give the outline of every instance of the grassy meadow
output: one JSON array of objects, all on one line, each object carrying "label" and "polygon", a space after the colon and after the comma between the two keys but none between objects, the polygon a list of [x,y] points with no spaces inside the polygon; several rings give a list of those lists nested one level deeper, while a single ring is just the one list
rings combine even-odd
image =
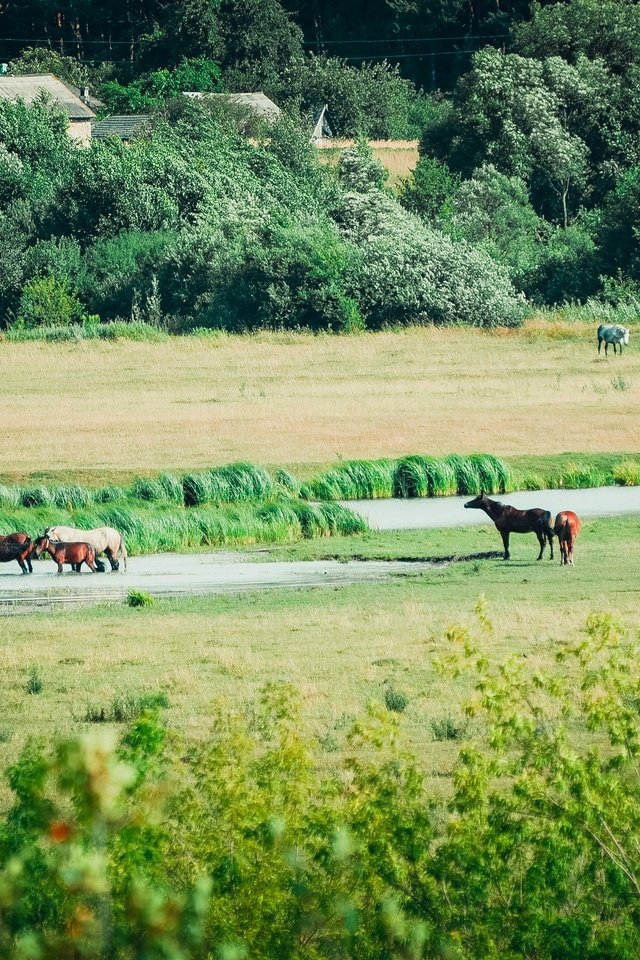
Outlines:
[{"label": "grassy meadow", "polygon": [[0,643],[0,765],[13,760],[28,736],[63,735],[92,728],[100,720],[126,719],[128,707],[150,692],[166,694],[169,725],[197,738],[207,734],[216,700],[238,707],[251,701],[268,680],[294,683],[303,696],[307,732],[316,738],[318,762],[327,766],[342,753],[348,728],[372,700],[402,707],[402,722],[410,744],[430,774],[434,791],[446,790],[459,743],[482,732],[463,717],[462,705],[469,692],[469,681],[443,678],[435,670],[435,660],[456,646],[445,634],[455,624],[482,635],[474,606],[483,596],[494,630],[482,640],[490,657],[525,659],[529,669],[552,668],[556,652],[579,638],[591,611],[609,612],[633,633],[638,625],[638,591],[633,572],[640,566],[640,518],[586,521],[577,544],[575,568],[561,568],[557,559],[536,562],[537,544],[533,535],[513,536],[511,562],[500,560],[500,539],[493,526],[423,532],[369,533],[332,542],[310,541],[294,546],[272,548],[265,559],[312,558],[330,553],[343,557],[470,557],[462,562],[437,565],[430,574],[397,578],[389,583],[332,589],[290,590],[153,603],[150,608],[132,609],[122,603],[6,617]]},{"label": "grassy meadow", "polygon": [[342,459],[398,457],[413,453],[444,454],[483,451],[512,458],[517,456],[633,452],[640,450],[640,357],[633,330],[630,348],[621,356],[597,357],[595,325],[534,319],[521,329],[488,332],[466,329],[415,328],[350,337],[314,336],[294,333],[173,338],[165,343],[90,341],[75,343],[3,343],[0,352],[0,406],[3,438],[0,477],[5,482],[50,478],[97,484],[130,482],[135,476],[163,471],[196,470],[240,460],[292,468],[302,477]]}]

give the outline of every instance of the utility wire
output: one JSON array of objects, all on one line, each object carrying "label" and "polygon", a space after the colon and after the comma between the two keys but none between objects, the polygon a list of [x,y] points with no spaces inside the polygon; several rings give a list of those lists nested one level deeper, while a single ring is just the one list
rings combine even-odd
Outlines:
[{"label": "utility wire", "polygon": [[395,43],[401,43],[403,44],[410,43],[479,39],[501,39],[508,38],[510,34],[505,33],[501,34],[466,34],[451,36],[435,36],[418,38],[396,39],[391,38],[378,40],[339,40],[329,41],[325,40],[317,41],[304,41],[303,46],[315,46],[319,45],[323,46],[345,44],[361,45],[368,44]]}]

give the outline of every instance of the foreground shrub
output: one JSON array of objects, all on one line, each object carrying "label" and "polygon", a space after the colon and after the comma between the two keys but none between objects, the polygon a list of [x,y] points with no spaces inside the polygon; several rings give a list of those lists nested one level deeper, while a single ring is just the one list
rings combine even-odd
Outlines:
[{"label": "foreground shrub", "polygon": [[[562,650],[555,669],[545,676],[518,661],[492,662],[495,639],[485,610],[479,610],[487,642],[455,628],[445,636],[442,670],[457,676],[463,671],[474,692],[466,713],[479,716],[485,737],[460,749],[449,799],[430,799],[423,772],[404,746],[397,704],[370,707],[367,717],[352,724],[342,758],[331,742],[333,772],[320,771],[305,735],[299,696],[289,686],[267,685],[256,703],[215,706],[210,732],[193,743],[169,733],[158,712],[167,698],[115,698],[110,708],[112,724],[133,716],[132,726],[120,738],[108,727],[56,744],[30,743],[7,773],[13,801],[0,820],[0,952],[7,960],[77,958],[125,960],[133,956],[201,960],[211,957],[299,958],[303,960],[430,960],[435,957],[558,960],[564,958],[633,960],[640,949],[640,788],[636,771],[640,755],[640,647],[607,616],[590,616],[579,642]],[[463,736],[462,725],[445,718],[433,735],[454,741]]]}]

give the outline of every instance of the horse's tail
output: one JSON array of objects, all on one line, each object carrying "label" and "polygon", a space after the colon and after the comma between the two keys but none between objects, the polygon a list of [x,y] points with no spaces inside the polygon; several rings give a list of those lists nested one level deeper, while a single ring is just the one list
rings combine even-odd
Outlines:
[{"label": "horse's tail", "polygon": [[542,528],[544,533],[552,540],[555,534],[555,530],[551,523],[551,515],[550,511],[545,511],[542,521]]},{"label": "horse's tail", "polygon": [[572,532],[571,530],[570,519],[566,512],[562,512],[556,517],[555,526],[555,532],[561,542],[571,539]]},{"label": "horse's tail", "polygon": [[125,572],[127,569],[127,557],[128,557],[124,539],[125,538],[121,535],[120,539],[120,543],[119,554],[123,561]]}]

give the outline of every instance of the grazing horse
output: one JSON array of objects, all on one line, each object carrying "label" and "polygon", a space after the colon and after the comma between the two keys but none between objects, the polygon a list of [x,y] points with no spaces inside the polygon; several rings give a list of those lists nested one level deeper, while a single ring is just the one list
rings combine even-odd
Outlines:
[{"label": "grazing horse", "polygon": [[574,543],[581,529],[581,522],[577,515],[571,511],[564,511],[557,514],[554,525],[555,534],[558,536],[561,555],[561,565],[574,565],[573,551],[574,549]]},{"label": "grazing horse", "polygon": [[23,573],[32,573],[31,555],[33,548],[30,537],[24,532],[16,532],[4,536],[0,536],[0,562],[8,562],[13,559],[17,560]]},{"label": "grazing horse", "polygon": [[[45,530],[44,536],[53,541],[79,541],[89,543],[93,548],[96,555],[103,553],[107,556],[113,571],[117,571],[120,565],[116,557],[121,556],[124,562],[124,569],[127,570],[127,553],[122,534],[110,527],[103,527],[90,530],[82,530],[70,527],[60,526],[52,526]],[[105,566],[98,561],[98,572],[103,572]]]},{"label": "grazing horse", "polygon": [[537,560],[542,559],[547,540],[550,547],[550,559],[553,559],[553,545],[554,531],[550,523],[551,516],[550,512],[540,508],[533,508],[526,510],[521,510],[491,499],[483,492],[475,498],[464,504],[464,508],[479,509],[484,510],[493,521],[502,537],[505,553],[504,560],[510,559],[509,546],[510,533],[522,533],[535,532],[540,545],[540,552]]},{"label": "grazing horse", "polygon": [[34,546],[34,555],[39,558],[43,553],[48,553],[58,566],[58,575],[63,574],[63,564],[71,564],[74,570],[79,571],[84,561],[93,573],[97,573],[94,548],[87,542],[71,542],[51,541],[44,535],[36,540]]},{"label": "grazing horse", "polygon": [[615,324],[601,324],[598,328],[597,332],[598,346],[598,355],[600,351],[603,341],[605,345],[605,357],[607,354],[609,344],[613,344],[614,354],[616,353],[616,344],[620,349],[620,353],[622,353],[622,347],[629,344],[629,329],[623,326]]}]

